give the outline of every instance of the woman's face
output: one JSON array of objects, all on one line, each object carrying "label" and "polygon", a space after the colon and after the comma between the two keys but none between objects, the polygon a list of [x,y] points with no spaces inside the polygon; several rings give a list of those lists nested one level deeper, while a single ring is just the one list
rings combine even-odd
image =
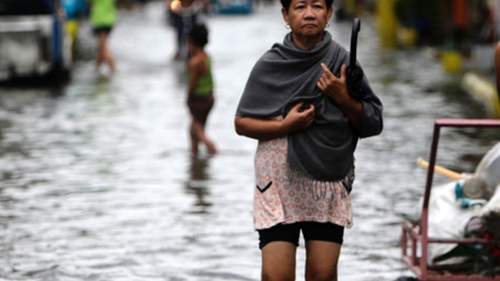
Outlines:
[{"label": "woman's face", "polygon": [[323,32],[327,24],[331,17],[333,9],[332,7],[327,8],[326,4],[324,0],[292,0],[289,10],[287,12],[283,7],[282,11],[283,17],[286,23],[290,25],[294,37],[298,37],[313,38],[318,37],[322,38]]}]

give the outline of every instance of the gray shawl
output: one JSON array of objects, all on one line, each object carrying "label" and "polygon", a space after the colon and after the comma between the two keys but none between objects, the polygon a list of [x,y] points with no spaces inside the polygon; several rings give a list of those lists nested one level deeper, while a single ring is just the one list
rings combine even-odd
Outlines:
[{"label": "gray shawl", "polygon": [[299,48],[292,42],[291,32],[285,36],[283,44],[277,43],[259,59],[251,72],[236,112],[239,117],[269,118],[279,116],[285,116],[292,107],[302,100],[306,104],[315,104],[315,121],[307,130],[288,135],[288,163],[302,171],[313,179],[323,181],[333,181],[343,179],[354,164],[354,151],[359,137],[365,137],[381,133],[382,127],[382,104],[369,87],[366,77],[363,78],[363,85],[362,90],[367,92],[361,101],[363,105],[362,128],[359,132],[351,126],[347,117],[340,109],[333,99],[326,96],[316,85],[323,72],[320,65],[323,61],[335,75],[339,77],[342,64],[348,65],[349,56],[347,51],[332,39],[330,33],[325,32],[323,40],[307,51]]}]

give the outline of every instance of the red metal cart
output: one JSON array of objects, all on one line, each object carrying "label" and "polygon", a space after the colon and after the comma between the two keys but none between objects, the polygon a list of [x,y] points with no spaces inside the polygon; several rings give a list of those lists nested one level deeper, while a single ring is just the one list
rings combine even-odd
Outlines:
[{"label": "red metal cart", "polygon": [[402,228],[402,237],[401,241],[402,253],[402,260],[416,275],[417,279],[421,281],[458,281],[462,280],[471,281],[487,281],[500,280],[500,276],[488,276],[474,275],[457,272],[447,272],[435,270],[429,267],[427,257],[429,243],[477,244],[499,243],[500,242],[484,239],[444,239],[437,237],[428,237],[429,202],[436,160],[440,131],[441,127],[449,127],[462,128],[466,127],[483,128],[500,128],[500,120],[467,120],[441,119],[435,121],[434,130],[430,154],[429,165],[420,221],[416,224],[409,222],[405,222]]}]

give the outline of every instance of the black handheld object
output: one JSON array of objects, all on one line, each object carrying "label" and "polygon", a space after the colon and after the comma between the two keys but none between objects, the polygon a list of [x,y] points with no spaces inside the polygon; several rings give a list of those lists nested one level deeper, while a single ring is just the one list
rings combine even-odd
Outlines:
[{"label": "black handheld object", "polygon": [[356,63],[357,41],[358,33],[360,30],[361,23],[359,19],[355,18],[353,22],[352,32],[351,36],[350,59],[349,65],[346,70],[348,91],[351,96],[356,99],[361,99],[365,93],[361,89],[363,77],[363,71]]}]

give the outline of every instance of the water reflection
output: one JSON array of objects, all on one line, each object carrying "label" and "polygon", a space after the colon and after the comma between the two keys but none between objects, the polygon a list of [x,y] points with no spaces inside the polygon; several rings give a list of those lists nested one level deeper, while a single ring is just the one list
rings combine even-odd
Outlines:
[{"label": "water reflection", "polygon": [[207,200],[210,194],[210,191],[208,187],[208,182],[210,178],[207,172],[209,165],[210,158],[192,158],[191,160],[189,173],[190,177],[185,186],[185,191],[187,194],[194,195],[195,199],[191,213],[204,214],[208,213],[210,205],[211,207],[212,203]]}]

